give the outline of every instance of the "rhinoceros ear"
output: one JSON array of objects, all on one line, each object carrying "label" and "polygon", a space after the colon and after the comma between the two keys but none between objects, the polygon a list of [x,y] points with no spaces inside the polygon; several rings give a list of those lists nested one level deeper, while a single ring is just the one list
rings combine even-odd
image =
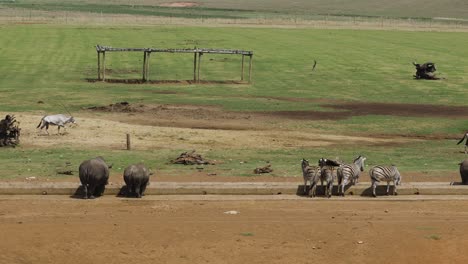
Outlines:
[{"label": "rhinoceros ear", "polygon": [[109,167],[107,168],[111,169],[113,166],[113,164],[111,164],[107,166]]}]

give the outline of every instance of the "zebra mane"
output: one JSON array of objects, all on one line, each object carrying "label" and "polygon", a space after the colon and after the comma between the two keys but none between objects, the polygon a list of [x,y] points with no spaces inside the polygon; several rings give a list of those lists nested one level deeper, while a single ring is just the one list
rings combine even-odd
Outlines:
[{"label": "zebra mane", "polygon": [[353,163],[354,163],[361,158],[363,157],[360,155],[355,159],[354,159]]}]

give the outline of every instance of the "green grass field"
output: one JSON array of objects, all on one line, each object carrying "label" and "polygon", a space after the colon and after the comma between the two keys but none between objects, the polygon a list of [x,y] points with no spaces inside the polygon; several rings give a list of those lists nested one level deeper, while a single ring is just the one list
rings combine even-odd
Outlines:
[{"label": "green grass field", "polygon": [[[264,97],[320,99],[356,102],[410,103],[455,106],[464,106],[468,98],[468,61],[468,34],[452,32],[417,32],[362,30],[299,29],[171,26],[111,26],[24,25],[6,24],[0,26],[0,92],[2,100],[0,112],[54,112],[62,109],[58,102],[64,102],[74,113],[83,107],[108,104],[119,101],[164,104],[218,105],[227,110],[244,111],[325,110],[321,104],[308,101],[268,100]],[[253,81],[252,85],[131,85],[86,82],[86,78],[96,78],[96,44],[124,47],[189,48],[195,47],[244,49],[254,51]],[[358,152],[367,155],[371,164],[391,162],[400,165],[400,170],[439,173],[456,170],[456,163],[465,157],[454,139],[428,141],[406,145],[379,147],[357,146],[308,149],[297,147],[276,151],[234,150],[227,153],[221,148],[204,153],[210,159],[222,160],[224,163],[210,169],[221,171],[220,175],[252,176],[252,168],[241,165],[238,161],[249,160],[253,164],[262,165],[266,159],[275,164],[275,176],[300,176],[298,161],[303,157],[314,159],[322,156],[341,157],[350,161]],[[335,121],[299,121],[293,129],[316,129],[320,131],[348,135],[371,135],[376,134],[397,135],[444,135],[448,138],[457,138],[468,127],[467,120],[431,117],[398,117],[379,115],[366,115]],[[76,168],[81,160],[93,156],[96,152],[64,148],[50,149],[45,151],[20,147],[13,149],[0,149],[0,165],[5,169],[0,171],[0,177],[55,176],[55,169],[69,160]],[[126,152],[122,151],[98,150],[99,154],[109,157],[120,169],[128,162],[144,160],[165,173],[190,173],[193,168],[165,164],[185,149],[164,149],[157,151]],[[181,55],[152,57],[151,79],[190,79],[192,75],[192,57]],[[234,56],[206,55],[202,72],[203,79],[226,80],[239,78],[240,58]],[[142,54],[136,53],[122,54],[112,53],[106,59],[116,77],[140,78]],[[411,61],[425,62],[430,60],[437,64],[439,76],[446,78],[440,81],[417,81],[412,78],[414,71]],[[163,91],[176,90],[178,95],[150,93],[146,91]],[[80,1],[77,5],[93,5],[92,1]],[[225,0],[223,8],[231,8],[233,3]],[[316,71],[311,71],[314,59],[318,61]],[[206,7],[212,8],[213,2],[206,1]],[[14,4],[32,3],[27,1],[18,1]],[[446,16],[457,17],[454,11]],[[40,99],[47,104],[36,104]],[[55,5],[59,1],[47,1]]]},{"label": "green grass field", "polygon": [[201,5],[187,9],[159,7],[160,4],[185,1],[145,0],[126,1],[122,0],[101,1],[91,0],[74,1],[42,0],[38,1],[28,0],[3,1],[10,6],[20,8],[29,8],[45,10],[77,11],[128,14],[133,14],[190,17],[200,17],[243,18],[263,16],[299,16],[306,17],[312,14],[348,16],[390,17],[405,18],[433,18],[437,17],[468,19],[468,3],[457,0],[444,0],[432,2],[425,0],[396,0],[392,1],[376,0],[300,0],[292,2],[280,0],[206,0],[192,1]]}]

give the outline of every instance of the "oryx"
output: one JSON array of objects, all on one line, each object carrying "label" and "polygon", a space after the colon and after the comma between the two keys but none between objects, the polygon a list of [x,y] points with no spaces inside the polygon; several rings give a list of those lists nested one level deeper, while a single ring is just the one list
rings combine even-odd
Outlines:
[{"label": "oryx", "polygon": [[48,115],[43,117],[37,127],[38,128],[40,127],[41,131],[45,126],[47,134],[49,134],[48,130],[49,126],[50,125],[54,125],[58,126],[58,134],[60,134],[60,127],[64,127],[64,129],[65,129],[64,125],[68,123],[75,123],[75,119],[71,116],[67,116],[62,114],[58,114],[54,115]]}]

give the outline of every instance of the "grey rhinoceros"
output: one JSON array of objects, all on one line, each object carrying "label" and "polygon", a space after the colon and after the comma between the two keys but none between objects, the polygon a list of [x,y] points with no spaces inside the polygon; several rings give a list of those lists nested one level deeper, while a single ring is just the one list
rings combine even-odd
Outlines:
[{"label": "grey rhinoceros", "polygon": [[135,195],[137,198],[141,198],[143,196],[147,186],[149,182],[149,178],[152,174],[148,168],[144,164],[140,163],[138,164],[134,164],[127,167],[124,172],[124,180],[126,184],[127,188],[127,196]]},{"label": "grey rhinoceros", "polygon": [[105,188],[108,183],[109,175],[109,167],[106,163],[102,157],[97,157],[92,159],[84,161],[80,164],[79,169],[79,175],[81,183],[82,184],[84,193],[83,198],[86,199],[88,198],[93,199],[97,196],[103,195]]},{"label": "grey rhinoceros", "polygon": [[460,167],[460,174],[463,186],[464,185],[468,185],[468,159],[465,159],[463,162],[459,163]]}]

